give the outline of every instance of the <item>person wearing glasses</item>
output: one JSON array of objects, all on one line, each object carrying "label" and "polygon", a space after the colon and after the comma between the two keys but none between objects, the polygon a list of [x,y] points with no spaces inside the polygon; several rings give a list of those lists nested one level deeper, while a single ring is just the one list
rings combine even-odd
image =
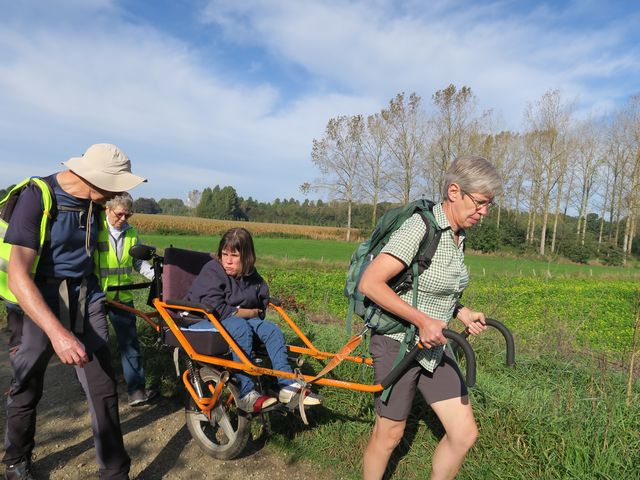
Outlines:
[{"label": "person wearing glasses", "polygon": [[[368,267],[362,277],[359,286],[360,291],[381,308],[403,321],[416,325],[416,337],[409,342],[408,350],[419,340],[426,348],[421,351],[414,366],[409,368],[393,386],[386,401],[380,393],[375,395],[375,424],[363,460],[363,478],[367,480],[382,479],[390,457],[402,439],[415,394],[417,389],[442,423],[445,433],[434,452],[431,464],[431,479],[451,479],[455,477],[467,452],[475,442],[478,432],[465,384],[456,363],[445,350],[446,340],[442,332],[454,315],[464,324],[470,334],[478,334],[486,329],[484,314],[464,306],[459,301],[470,279],[464,261],[465,231],[478,223],[489,211],[495,197],[502,189],[502,179],[494,166],[482,157],[464,156],[455,160],[446,172],[442,202],[433,206],[433,215],[443,231],[431,264],[418,278],[418,294],[417,309],[412,306],[412,291],[398,296],[387,283],[410,265],[426,232],[425,223],[418,213],[409,218],[392,234],[388,243]],[[398,354],[405,333],[383,335],[372,333],[369,351],[374,361],[375,383],[379,383],[389,373]]]},{"label": "person wearing glasses", "polygon": [[[136,259],[129,255],[129,249],[139,243],[137,230],[126,221],[132,216],[133,200],[130,194],[124,192],[105,203],[105,210],[101,217],[102,223],[97,248],[94,254],[95,272],[108,299],[133,307],[133,296],[130,290],[122,290],[108,291],[109,286],[125,286],[133,283],[132,276],[133,269],[152,281],[154,275],[153,268],[148,262]],[[146,403],[157,394],[157,390],[145,388],[145,379],[136,326],[136,316],[132,313],[113,307],[108,307],[107,312],[115,332],[121,359],[124,378],[127,385],[128,402],[131,407]]]}]

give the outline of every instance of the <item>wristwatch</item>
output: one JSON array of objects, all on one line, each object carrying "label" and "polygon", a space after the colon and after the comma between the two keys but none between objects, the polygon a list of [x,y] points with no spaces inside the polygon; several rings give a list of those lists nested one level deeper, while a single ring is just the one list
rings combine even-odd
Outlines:
[{"label": "wristwatch", "polygon": [[464,309],[464,305],[458,302],[457,302],[454,308],[452,317],[457,318],[457,316],[459,312],[463,307]]}]

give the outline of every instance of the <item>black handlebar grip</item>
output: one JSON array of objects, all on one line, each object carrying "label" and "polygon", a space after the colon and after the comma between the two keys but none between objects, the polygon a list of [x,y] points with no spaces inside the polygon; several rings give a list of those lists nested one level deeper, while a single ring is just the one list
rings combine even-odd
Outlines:
[{"label": "black handlebar grip", "polygon": [[[464,336],[448,329],[443,329],[443,336],[448,339],[456,342],[464,353],[466,361],[466,377],[465,382],[468,387],[475,387],[476,371],[476,365],[475,354],[471,346]],[[394,383],[406,370],[415,359],[421,348],[416,344],[402,359],[398,365],[392,369],[382,381],[381,386],[385,389]]]},{"label": "black handlebar grip", "polygon": [[381,382],[383,389],[387,389],[391,385],[401,376],[415,359],[420,350],[419,344],[416,344],[402,359],[387,375]]},{"label": "black handlebar grip", "polygon": [[475,387],[476,377],[476,362],[475,353],[465,336],[449,329],[443,329],[443,333],[444,337],[457,343],[458,347],[462,350],[465,356],[466,370],[466,377],[465,382],[468,388]]},{"label": "black handlebar grip", "polygon": [[[511,367],[515,365],[515,344],[513,336],[509,329],[501,322],[494,319],[486,318],[485,323],[487,325],[497,329],[501,333],[505,340],[506,348],[506,365]],[[470,335],[466,328],[464,331],[459,334],[463,335],[466,339]]]},{"label": "black handlebar grip", "polygon": [[488,318],[486,320],[486,324],[495,328],[502,334],[505,339],[506,347],[506,366],[515,366],[515,345],[513,336],[509,329],[502,323],[494,319]]}]

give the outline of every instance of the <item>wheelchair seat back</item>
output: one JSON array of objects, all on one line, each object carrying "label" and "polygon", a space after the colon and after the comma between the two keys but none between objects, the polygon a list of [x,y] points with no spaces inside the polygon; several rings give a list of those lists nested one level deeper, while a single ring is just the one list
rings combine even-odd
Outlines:
[{"label": "wheelchair seat back", "polygon": [[[193,282],[206,263],[214,258],[208,253],[170,247],[165,249],[162,276],[163,299],[167,304],[185,299]],[[223,355],[229,353],[229,345],[211,324],[211,329],[189,330],[188,325],[193,324],[195,320],[184,321],[178,312],[170,311],[171,316],[179,327],[192,348],[199,354],[208,355]],[[167,326],[163,324],[164,341],[166,345],[177,347],[182,346],[176,336]]]}]

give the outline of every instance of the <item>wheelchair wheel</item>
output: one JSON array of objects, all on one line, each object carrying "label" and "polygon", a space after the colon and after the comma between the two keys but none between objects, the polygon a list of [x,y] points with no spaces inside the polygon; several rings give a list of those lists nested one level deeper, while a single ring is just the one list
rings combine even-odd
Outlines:
[{"label": "wheelchair wheel", "polygon": [[[218,404],[212,411],[212,416],[211,420],[198,410],[193,399],[190,399],[190,408],[186,412],[186,423],[189,431],[200,448],[207,454],[217,459],[224,460],[233,459],[242,453],[246,446],[251,433],[250,422],[245,413],[236,406],[239,395],[238,390],[231,382],[227,382],[223,388]],[[220,380],[219,374],[207,368],[201,368],[200,375],[205,391],[209,391],[208,387],[209,383],[215,387]]]}]

